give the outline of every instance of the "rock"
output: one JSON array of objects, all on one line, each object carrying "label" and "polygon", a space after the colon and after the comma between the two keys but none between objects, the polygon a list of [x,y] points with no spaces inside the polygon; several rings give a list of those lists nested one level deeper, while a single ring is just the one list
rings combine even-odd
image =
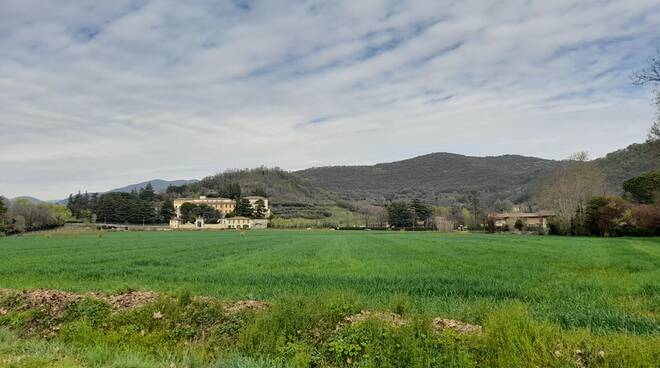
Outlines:
[{"label": "rock", "polygon": [[163,318],[163,314],[159,311],[157,311],[152,314],[152,318],[158,320]]}]

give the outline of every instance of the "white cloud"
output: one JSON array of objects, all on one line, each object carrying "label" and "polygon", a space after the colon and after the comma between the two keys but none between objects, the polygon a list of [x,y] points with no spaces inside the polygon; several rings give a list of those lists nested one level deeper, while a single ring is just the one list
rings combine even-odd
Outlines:
[{"label": "white cloud", "polygon": [[395,160],[439,150],[478,155],[516,153],[561,159],[573,151],[587,149],[597,156],[642,139],[655,113],[647,91],[631,87],[629,77],[660,44],[660,5],[655,1],[492,1],[310,1],[302,3],[291,1],[206,1],[183,5],[177,1],[66,1],[50,2],[11,0],[0,3],[0,173],[0,193],[10,196],[26,194],[55,199],[78,189],[96,191],[156,177],[171,179],[199,177],[229,168],[269,165],[292,169],[331,164],[353,164]]}]

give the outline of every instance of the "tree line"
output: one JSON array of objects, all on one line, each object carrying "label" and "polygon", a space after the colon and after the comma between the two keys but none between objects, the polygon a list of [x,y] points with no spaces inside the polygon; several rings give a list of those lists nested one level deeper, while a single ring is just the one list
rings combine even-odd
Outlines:
[{"label": "tree line", "polygon": [[62,225],[73,218],[71,212],[64,206],[42,202],[43,203],[33,203],[26,199],[18,199],[12,203],[0,195],[0,235],[21,233],[25,232],[50,229]]},{"label": "tree line", "polygon": [[155,193],[152,185],[148,183],[144,188],[127,193],[123,192],[93,193],[79,193],[70,195],[66,205],[76,219],[92,222],[101,221],[107,223],[152,224],[168,222],[174,215],[173,199],[169,196]]}]

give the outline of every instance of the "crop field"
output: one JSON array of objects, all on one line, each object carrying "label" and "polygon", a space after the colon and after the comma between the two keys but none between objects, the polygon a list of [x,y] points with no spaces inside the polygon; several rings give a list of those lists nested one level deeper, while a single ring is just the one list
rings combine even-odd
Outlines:
[{"label": "crop field", "polygon": [[358,310],[392,311],[402,315],[429,318],[440,316],[488,327],[496,315],[523,313],[532,321],[558,329],[559,334],[585,333],[593,338],[634,339],[630,346],[648,345],[643,357],[647,362],[659,357],[660,313],[660,238],[586,238],[472,234],[445,234],[429,232],[303,231],[269,231],[237,232],[131,232],[34,235],[0,238],[0,288],[47,288],[80,292],[91,291],[113,292],[132,289],[210,296],[225,300],[258,300],[275,303],[293,300],[322,301],[340,295],[351,300]]}]

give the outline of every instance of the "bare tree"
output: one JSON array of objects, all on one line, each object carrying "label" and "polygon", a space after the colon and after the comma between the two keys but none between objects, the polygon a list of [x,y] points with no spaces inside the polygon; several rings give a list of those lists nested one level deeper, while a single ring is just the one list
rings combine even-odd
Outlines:
[{"label": "bare tree", "polygon": [[636,85],[645,85],[650,84],[654,86],[655,90],[655,102],[658,108],[656,120],[649,131],[648,140],[651,141],[660,141],[660,47],[658,50],[658,56],[649,59],[647,68],[633,74],[633,83]]},{"label": "bare tree", "polygon": [[536,200],[539,206],[543,209],[553,210],[556,215],[556,222],[562,231],[568,231],[571,225],[571,221],[579,209],[584,207],[588,200],[597,195],[603,195],[607,193],[606,177],[603,171],[588,160],[588,155],[585,151],[572,154],[567,163],[553,172],[547,180],[538,194]]}]

